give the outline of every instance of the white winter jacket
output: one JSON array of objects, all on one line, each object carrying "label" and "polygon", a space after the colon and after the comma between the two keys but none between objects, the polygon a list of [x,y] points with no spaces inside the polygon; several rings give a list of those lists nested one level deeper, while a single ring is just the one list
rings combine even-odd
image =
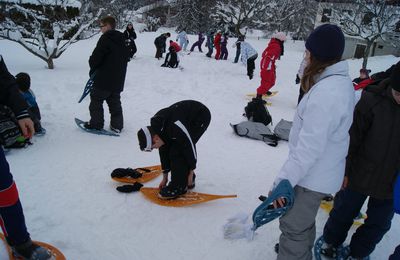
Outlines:
[{"label": "white winter jacket", "polygon": [[349,138],[348,131],[352,123],[352,119],[355,102],[354,89],[350,78],[348,74],[348,65],[346,61],[342,61],[326,68],[318,77],[315,84],[307,94],[305,94],[299,105],[295,114],[292,128],[289,137],[289,154],[287,159],[274,182],[274,187],[283,179],[288,179],[293,187],[297,185],[315,191],[323,193],[335,193],[340,189],[343,179],[345,167],[345,158],[348,152]]},{"label": "white winter jacket", "polygon": [[248,43],[243,41],[240,46],[241,50],[241,61],[245,64],[247,65],[247,59],[257,54],[257,51]]}]

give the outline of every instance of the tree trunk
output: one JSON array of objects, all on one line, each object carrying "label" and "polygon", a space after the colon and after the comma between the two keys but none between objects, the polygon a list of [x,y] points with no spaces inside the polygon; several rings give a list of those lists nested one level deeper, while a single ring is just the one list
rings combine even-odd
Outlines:
[{"label": "tree trunk", "polygon": [[46,62],[47,62],[48,66],[48,69],[54,69],[54,65],[53,58],[48,58]]},{"label": "tree trunk", "polygon": [[372,41],[367,41],[367,45],[364,53],[362,67],[363,68],[365,69],[367,66],[370,50],[373,43]]}]

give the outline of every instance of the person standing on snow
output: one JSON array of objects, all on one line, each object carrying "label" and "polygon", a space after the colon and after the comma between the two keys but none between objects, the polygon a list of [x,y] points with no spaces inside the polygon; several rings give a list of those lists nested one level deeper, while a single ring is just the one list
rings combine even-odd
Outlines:
[{"label": "person standing on snow", "polygon": [[344,242],[356,216],[368,197],[367,213],[368,217],[352,236],[350,244],[346,253],[354,259],[367,259],[389,229],[394,215],[394,188],[396,179],[400,176],[400,92],[400,61],[394,68],[390,77],[382,81],[377,85],[370,85],[364,90],[360,100],[355,107],[353,123],[350,129],[350,143],[346,163],[345,178],[343,182],[343,189],[336,194],[334,206],[325,225],[322,238],[325,242],[322,246],[322,253],[329,257]]},{"label": "person standing on snow", "polygon": [[278,32],[273,35],[266,49],[263,51],[260,66],[261,71],[260,73],[261,79],[261,83],[257,90],[257,98],[261,98],[263,94],[271,95],[270,89],[275,85],[276,75],[276,70],[275,61],[281,57],[284,53],[284,44],[286,37],[283,32]]},{"label": "person standing on snow", "polygon": [[241,50],[240,49],[241,56],[241,60],[247,67],[247,76],[249,77],[250,81],[253,77],[255,66],[255,60],[257,59],[258,55],[257,51],[248,43],[244,41],[244,39],[243,37],[243,41],[241,41],[239,45]]},{"label": "person standing on snow", "polygon": [[186,29],[183,29],[177,36],[176,41],[179,42],[180,47],[184,50],[182,51],[186,51],[187,46],[189,42],[188,37],[186,31]]},{"label": "person standing on snow", "polygon": [[159,59],[162,58],[162,54],[166,52],[166,40],[171,36],[169,32],[162,34],[155,39],[154,43],[156,47],[156,53],[155,58]]},{"label": "person standing on snow", "polygon": [[208,51],[206,55],[207,57],[211,58],[212,52],[213,54],[214,40],[214,32],[210,31],[211,32],[207,33],[207,37],[206,46],[208,49]]},{"label": "person standing on snow", "polygon": [[217,33],[214,38],[214,46],[216,50],[215,59],[218,60],[220,59],[221,51],[221,39],[222,35],[220,30],[218,30]]},{"label": "person standing on snow", "polygon": [[[349,143],[349,135],[348,131],[352,122],[352,114],[354,107],[354,91],[349,74],[347,61],[341,61],[345,43],[344,34],[337,25],[325,24],[316,28],[310,35],[305,43],[307,64],[302,80],[302,87],[306,93],[297,108],[290,133],[289,140],[289,155],[275,179],[272,190],[283,180],[288,180],[293,188],[295,195],[293,206],[279,219],[281,234],[278,247],[278,260],[294,259],[299,260],[312,260],[313,256],[312,251],[316,233],[315,226],[315,219],[322,199],[329,194],[333,194],[339,190],[342,182],[345,165],[345,160]],[[285,205],[285,201],[281,197],[273,202],[275,208]],[[278,56],[280,52],[273,54]]]},{"label": "person standing on snow", "polygon": [[232,48],[236,48],[236,55],[234,61],[234,63],[238,63],[239,58],[241,53],[241,43],[244,42],[245,38],[245,36],[244,35],[240,35],[237,40],[232,46]]},{"label": "person standing on snow", "polygon": [[94,129],[99,130],[104,128],[104,115],[103,102],[106,101],[108,105],[111,117],[110,124],[110,129],[119,134],[123,128],[123,115],[120,97],[122,91],[123,91],[129,55],[129,48],[126,47],[124,34],[116,30],[116,21],[112,16],[107,16],[100,20],[101,31],[103,34],[100,38],[92,54],[89,59],[90,70],[89,75],[95,73],[93,89],[90,94],[91,101],[89,107],[91,121],[85,123],[84,127],[88,129]]},{"label": "person standing on snow", "polygon": [[201,52],[203,52],[201,48],[201,46],[203,43],[205,39],[205,38],[202,32],[201,31],[198,35],[198,41],[195,42],[192,46],[190,50],[190,52],[193,52],[195,47],[197,46],[199,50],[199,52],[203,53]]},{"label": "person standing on snow", "polygon": [[[40,246],[32,241],[26,227],[22,206],[20,201],[16,184],[10,171],[9,165],[5,157],[3,149],[0,146],[0,225],[5,236],[7,244],[11,247],[15,256],[25,259],[40,259],[42,260],[51,259],[52,257],[48,250]],[[10,107],[16,116],[18,123],[25,138],[31,138],[35,132],[34,128],[34,124],[29,117],[28,106],[23,97],[19,92],[15,79],[9,72],[1,55],[0,58],[0,104]]]},{"label": "person standing on snow", "polygon": [[[185,100],[174,104],[157,112],[151,119],[151,124],[142,128],[138,131],[138,138],[141,151],[152,151],[152,149],[159,149],[160,160],[164,175],[159,187],[160,188],[159,195],[160,199],[171,199],[176,198],[186,193],[188,189],[193,189],[195,185],[195,177],[194,170],[196,169],[197,157],[196,144],[207,129],[211,120],[211,115],[209,109],[200,102],[192,100]],[[171,180],[168,184],[168,174],[171,170]]]},{"label": "person standing on snow", "polygon": [[227,60],[228,56],[227,43],[228,45],[228,33],[224,33],[223,38],[222,36],[220,44],[221,46],[221,54],[220,59],[223,60]]},{"label": "person standing on snow", "polygon": [[130,46],[130,59],[132,59],[134,55],[137,51],[137,46],[136,48],[135,40],[137,37],[136,33],[133,27],[132,23],[129,23],[126,28],[124,32],[124,35],[127,42],[128,46]]}]

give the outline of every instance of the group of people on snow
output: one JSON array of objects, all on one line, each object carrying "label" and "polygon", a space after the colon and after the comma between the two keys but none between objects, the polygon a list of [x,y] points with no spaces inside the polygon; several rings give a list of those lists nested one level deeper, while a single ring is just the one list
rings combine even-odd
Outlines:
[{"label": "group of people on snow", "polygon": [[[293,206],[279,218],[281,234],[276,249],[279,260],[294,259],[311,260],[314,243],[316,237],[315,220],[322,199],[335,193],[334,206],[318,244],[321,254],[334,259],[339,254],[348,259],[367,259],[390,227],[394,213],[393,194],[394,182],[399,178],[400,160],[400,61],[386,71],[369,76],[369,71],[361,69],[360,79],[350,80],[347,61],[342,60],[345,43],[343,32],[337,25],[325,24],[314,29],[305,42],[305,56],[296,77],[296,83],[301,83],[298,104],[289,138],[289,154],[272,185],[271,192],[284,180],[289,180],[294,192]],[[164,177],[159,185],[159,198],[164,199],[175,199],[195,187],[197,157],[196,144],[208,128],[211,120],[211,111],[203,104],[194,100],[183,100],[158,111],[150,120],[150,125],[142,127],[137,134],[140,149],[145,152],[158,148]],[[90,95],[90,120],[84,124],[85,129],[102,130],[104,126],[103,102],[107,102],[111,116],[110,129],[119,134],[124,125],[120,95],[123,90],[127,65],[137,50],[134,41],[136,37],[132,24],[128,24],[124,33],[117,31],[115,18],[108,16],[100,20],[101,36],[89,59],[90,75],[94,77],[94,85]],[[34,254],[42,255],[42,259],[49,259],[47,251],[31,241],[25,225],[24,218],[15,183],[12,177],[2,149],[0,155],[0,215],[3,221],[1,225],[9,244],[17,254],[29,259]],[[9,73],[0,57],[0,104],[10,106],[26,139],[41,129],[39,108],[35,109],[34,96],[29,94],[29,77],[23,74],[17,76],[17,81]],[[263,52],[260,64],[261,83],[257,90],[257,99],[270,92],[276,81],[276,62],[284,53],[285,33],[275,33]],[[258,52],[240,36],[235,45],[240,52],[236,52],[235,62],[241,57],[241,61],[246,64],[249,79],[253,78]],[[218,31],[215,35],[211,32],[207,34],[208,58],[216,48],[215,59],[228,59],[227,47],[228,35]],[[188,41],[187,33],[183,29],[177,36],[178,43],[171,41],[163,67],[177,67],[179,63],[178,51],[187,49]],[[349,230],[368,197],[367,218],[354,234],[348,247],[342,247]],[[170,33],[164,33],[155,39],[156,59],[162,58]],[[271,206],[276,209],[285,206],[287,198],[277,197]],[[356,106],[354,87],[364,83],[362,95]],[[200,52],[205,38],[200,32],[197,42],[192,45],[191,52],[197,46]],[[399,246],[392,258],[399,257]],[[40,120],[35,125],[30,118]],[[17,82],[22,86],[19,90]]]}]

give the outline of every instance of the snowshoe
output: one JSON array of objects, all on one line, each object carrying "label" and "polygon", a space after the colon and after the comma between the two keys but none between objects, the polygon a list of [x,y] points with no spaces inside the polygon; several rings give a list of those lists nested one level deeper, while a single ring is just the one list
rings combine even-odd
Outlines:
[{"label": "snowshoe", "polygon": [[136,179],[141,178],[143,174],[138,171],[136,170],[138,169],[126,168],[117,168],[116,170],[115,168],[111,174],[112,179],[113,178],[117,178],[130,177]]},{"label": "snowshoe", "polygon": [[158,196],[160,199],[164,199],[165,200],[178,198],[178,197],[187,193],[187,188],[185,187],[178,187],[170,185],[168,185],[160,190]]},{"label": "snowshoe", "polygon": [[28,240],[28,241],[20,245],[18,245],[14,247],[12,247],[12,251],[15,257],[17,258],[21,258],[24,260],[47,260],[52,258],[52,256],[50,252],[45,248],[33,243],[31,239]]},{"label": "snowshoe", "polygon": [[336,260],[370,260],[370,257],[368,256],[360,258],[358,258],[350,256],[351,250],[349,245],[343,247],[340,251],[337,257],[336,256]]},{"label": "snowshoe", "polygon": [[314,247],[314,256],[316,260],[320,260],[323,259],[322,256],[329,259],[342,259],[340,258],[339,258],[343,250],[343,246],[341,245],[337,247],[336,247],[331,244],[326,243],[323,236],[320,236],[316,241]]},{"label": "snowshoe", "polygon": [[114,128],[111,124],[110,126],[110,130],[116,133],[116,134],[120,134],[122,130],[117,128]]}]

